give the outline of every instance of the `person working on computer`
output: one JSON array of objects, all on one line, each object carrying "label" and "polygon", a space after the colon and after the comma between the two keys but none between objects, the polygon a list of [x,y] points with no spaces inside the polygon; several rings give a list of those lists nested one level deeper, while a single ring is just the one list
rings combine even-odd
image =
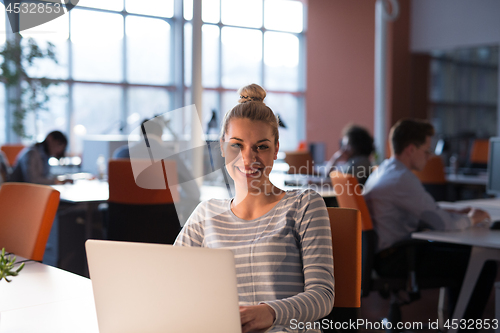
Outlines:
[{"label": "person working on computer", "polygon": [[30,183],[51,185],[56,184],[61,184],[71,180],[63,181],[59,181],[55,176],[50,174],[50,166],[48,162],[50,157],[54,157],[58,159],[64,156],[68,141],[65,135],[59,131],[53,131],[48,134],[43,142],[38,143],[26,148],[20,153],[12,172],[8,179],[11,182],[26,182]]},{"label": "person working on computer", "polygon": [[[431,155],[430,149],[431,139],[434,133],[433,127],[429,122],[421,120],[404,119],[399,121],[391,128],[390,134],[392,157],[386,160],[371,174],[366,183],[364,196],[378,236],[378,253],[375,267],[381,276],[405,276],[406,269],[405,251],[394,250],[393,245],[411,238],[411,233],[423,228],[442,230],[453,230],[467,228],[489,218],[488,213],[478,209],[470,208],[459,211],[446,211],[440,208],[411,170],[422,170]],[[467,266],[471,247],[431,242],[420,244],[417,250],[417,265],[416,269],[418,276],[455,279],[457,285],[461,285]],[[480,318],[486,304],[496,275],[496,263],[487,262],[478,280],[464,317],[474,319]],[[450,304],[450,313],[452,313],[460,288],[450,288],[449,300]]]},{"label": "person working on computer", "polygon": [[358,181],[361,185],[365,183],[371,171],[371,165],[370,156],[374,151],[374,141],[372,137],[366,129],[356,125],[350,124],[345,127],[342,132],[343,138],[342,136],[341,148],[336,152],[333,155],[327,163],[325,169],[328,175],[335,168],[344,173],[350,174],[357,178]]},{"label": "person working on computer", "polygon": [[[68,182],[72,182],[72,180],[59,181],[55,176],[50,174],[50,166],[48,162],[50,157],[60,158],[63,157],[68,143],[66,136],[61,131],[53,131],[48,134],[43,142],[37,143],[21,151],[11,174],[7,180],[11,182],[24,182],[47,185],[62,184]],[[57,266],[58,254],[58,217],[56,214],[47,243],[43,261],[45,263],[53,266]]]},{"label": "person working on computer", "polygon": [[301,190],[283,191],[270,183],[269,174],[277,157],[279,146],[278,122],[272,110],[264,104],[265,92],[260,86],[253,84],[239,89],[240,103],[226,113],[221,130],[221,148],[228,172],[235,183],[235,198],[224,200],[213,199],[200,203],[178,236],[175,246],[193,246],[231,249],[235,256],[241,319],[243,333],[267,328],[273,325],[290,327],[290,320],[295,319],[301,322],[312,322],[329,314],[333,306],[334,288],[332,246],[328,213],[323,200],[319,194],[311,190]]}]

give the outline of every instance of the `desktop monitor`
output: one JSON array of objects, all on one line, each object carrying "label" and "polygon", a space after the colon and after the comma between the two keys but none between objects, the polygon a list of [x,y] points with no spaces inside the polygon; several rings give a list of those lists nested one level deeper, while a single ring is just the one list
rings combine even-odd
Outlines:
[{"label": "desktop monitor", "polygon": [[490,138],[489,149],[488,172],[488,182],[487,189],[488,193],[493,195],[500,196],[500,137]]}]

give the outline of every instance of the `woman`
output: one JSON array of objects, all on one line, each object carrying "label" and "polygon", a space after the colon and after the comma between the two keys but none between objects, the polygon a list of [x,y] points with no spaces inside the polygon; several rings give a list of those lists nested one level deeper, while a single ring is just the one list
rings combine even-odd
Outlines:
[{"label": "woman", "polygon": [[342,132],[342,137],[341,148],[336,152],[333,155],[326,165],[326,170],[330,173],[334,167],[345,173],[351,174],[358,179],[359,184],[364,184],[371,172],[371,165],[370,156],[374,151],[374,141],[372,137],[365,128],[355,125],[350,124],[345,127]]},{"label": "woman", "polygon": [[240,89],[240,103],[226,114],[221,131],[221,150],[225,160],[227,171],[235,183],[235,198],[226,200],[212,199],[201,203],[193,213],[177,238],[175,245],[232,249],[235,256],[241,319],[243,333],[260,329],[266,329],[272,326],[289,328],[292,318],[298,322],[312,322],[327,315],[333,307],[334,292],[332,246],[328,214],[322,197],[312,190],[282,191],[270,182],[269,175],[278,152],[279,145],[278,122],[272,110],[263,103],[266,93],[260,86],[253,84]]}]

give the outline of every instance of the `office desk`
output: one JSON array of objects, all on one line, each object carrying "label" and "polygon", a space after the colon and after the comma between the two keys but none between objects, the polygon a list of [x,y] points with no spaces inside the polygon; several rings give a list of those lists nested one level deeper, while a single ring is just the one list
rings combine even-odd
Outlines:
[{"label": "office desk", "polygon": [[[12,277],[12,283],[0,282],[0,333],[99,333],[91,280],[59,269],[36,262],[27,262],[25,267],[17,277]],[[272,327],[265,332],[285,332],[306,333],[302,330],[290,330],[283,327]],[[18,261],[24,259],[18,257]]]},{"label": "office desk", "polygon": [[60,192],[60,197],[61,201],[65,201],[71,203],[94,202],[103,202],[108,200],[109,196],[109,189],[107,181],[93,180],[77,180],[74,184],[54,185],[52,187]]},{"label": "office desk", "polygon": [[460,185],[479,185],[486,186],[488,182],[488,178],[486,174],[471,175],[457,174],[447,174],[446,177],[446,181],[449,183]]},{"label": "office desk", "polygon": [[312,189],[319,193],[323,198],[332,198],[336,196],[332,183],[330,178],[319,176],[306,175],[296,174],[288,174],[277,172],[271,172],[270,177],[270,181],[279,188],[283,190],[304,189]]},{"label": "office desk", "polygon": [[[468,245],[472,247],[471,254],[466,272],[456,307],[453,314],[452,318],[457,319],[462,319],[468,302],[472,293],[474,285],[478,278],[484,264],[488,260],[495,260],[500,261],[500,231],[496,230],[491,230],[486,227],[475,226],[461,231],[439,231],[433,230],[413,233],[411,238],[450,243]],[[454,208],[458,209],[469,206],[483,209],[489,212],[493,219],[500,219],[500,199],[482,199],[453,203],[439,203],[444,208]],[[449,332],[456,332],[456,330],[450,330]]]},{"label": "office desk", "polygon": [[100,204],[108,201],[109,195],[109,189],[107,181],[93,180],[77,180],[74,184],[54,185],[52,187],[60,192],[60,198],[61,202],[65,202],[70,204],[83,205],[85,208],[86,213],[85,224],[85,235],[86,239],[92,238],[93,224],[93,216]]},{"label": "office desk", "polygon": [[95,312],[91,282],[89,279],[49,266],[36,262],[27,262],[18,276],[12,278],[12,282],[7,284],[4,280],[0,284],[0,333],[30,333],[34,332],[41,333],[64,333],[71,332],[94,333],[98,332],[97,320]]}]

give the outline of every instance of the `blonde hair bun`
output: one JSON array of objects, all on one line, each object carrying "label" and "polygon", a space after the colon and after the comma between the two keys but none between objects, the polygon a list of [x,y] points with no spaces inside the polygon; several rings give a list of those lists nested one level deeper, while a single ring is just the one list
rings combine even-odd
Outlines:
[{"label": "blonde hair bun", "polygon": [[264,100],[266,96],[266,91],[260,86],[256,84],[251,84],[240,88],[238,91],[239,96],[240,94],[240,99],[237,101],[240,103],[244,103],[250,101],[264,102]]}]

